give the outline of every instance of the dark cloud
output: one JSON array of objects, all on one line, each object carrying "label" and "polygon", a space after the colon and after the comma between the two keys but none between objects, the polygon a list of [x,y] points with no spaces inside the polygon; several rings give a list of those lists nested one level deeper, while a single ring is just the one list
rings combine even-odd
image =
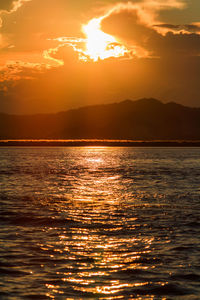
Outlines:
[{"label": "dark cloud", "polygon": [[147,38],[147,37],[151,35],[155,35],[157,33],[152,28],[148,27],[141,23],[138,17],[137,11],[132,10],[134,11],[128,12],[130,11],[124,11],[110,15],[109,17],[103,20],[102,25],[102,29],[106,32],[115,36],[125,41],[129,42],[133,42],[141,45],[142,46]]},{"label": "dark cloud", "polygon": [[187,31],[193,33],[200,32],[200,26],[195,24],[186,24],[182,25],[178,24],[180,25],[168,24],[157,24],[153,26],[156,28],[163,28],[175,31],[180,31],[182,30]]},{"label": "dark cloud", "polygon": [[155,36],[151,36],[148,40],[146,45],[150,51],[152,51],[154,55],[163,56],[177,57],[177,55],[180,56],[199,56],[200,54],[200,36],[199,34],[191,33],[176,33],[168,32],[165,36],[159,35]]}]

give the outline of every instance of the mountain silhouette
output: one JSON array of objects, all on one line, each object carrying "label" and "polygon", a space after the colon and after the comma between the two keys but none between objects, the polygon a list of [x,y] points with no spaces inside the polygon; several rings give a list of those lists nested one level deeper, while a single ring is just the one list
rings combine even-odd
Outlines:
[{"label": "mountain silhouette", "polygon": [[0,139],[92,139],[121,139],[144,140],[200,140],[200,108],[196,108],[188,107],[172,102],[165,104],[158,100],[151,98],[145,98],[135,101],[127,100],[117,103],[82,107],[78,109],[74,109],[54,114],[17,115],[0,114]]}]

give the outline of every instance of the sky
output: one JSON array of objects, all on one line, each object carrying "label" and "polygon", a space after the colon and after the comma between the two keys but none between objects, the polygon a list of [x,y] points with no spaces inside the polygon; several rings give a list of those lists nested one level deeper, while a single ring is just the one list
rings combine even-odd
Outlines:
[{"label": "sky", "polygon": [[12,114],[28,114],[57,112],[87,105],[112,103],[128,99],[133,100],[146,97],[153,97],[165,102],[173,101],[187,106],[200,107],[200,0],[134,0],[130,1],[96,0],[0,0],[0,111]]}]

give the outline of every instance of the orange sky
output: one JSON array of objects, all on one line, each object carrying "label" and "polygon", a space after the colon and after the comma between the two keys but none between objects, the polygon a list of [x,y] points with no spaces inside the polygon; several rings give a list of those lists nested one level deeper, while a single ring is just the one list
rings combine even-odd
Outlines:
[{"label": "orange sky", "polygon": [[0,5],[0,111],[11,113],[55,112],[78,106],[119,101],[125,99],[135,99],[145,97],[155,97],[165,101],[175,101],[186,105],[200,106],[200,0],[173,0],[97,1],[86,0],[82,1],[50,0],[1,0]]}]

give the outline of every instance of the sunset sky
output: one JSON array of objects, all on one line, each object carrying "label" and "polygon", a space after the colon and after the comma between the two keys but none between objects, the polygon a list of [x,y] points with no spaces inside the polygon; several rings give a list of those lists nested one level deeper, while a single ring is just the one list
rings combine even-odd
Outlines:
[{"label": "sunset sky", "polygon": [[10,113],[56,112],[87,105],[120,101],[126,99],[137,99],[145,97],[154,97],[166,102],[173,101],[190,106],[200,106],[200,0],[134,0],[130,1],[98,0],[0,0],[0,111]]}]

